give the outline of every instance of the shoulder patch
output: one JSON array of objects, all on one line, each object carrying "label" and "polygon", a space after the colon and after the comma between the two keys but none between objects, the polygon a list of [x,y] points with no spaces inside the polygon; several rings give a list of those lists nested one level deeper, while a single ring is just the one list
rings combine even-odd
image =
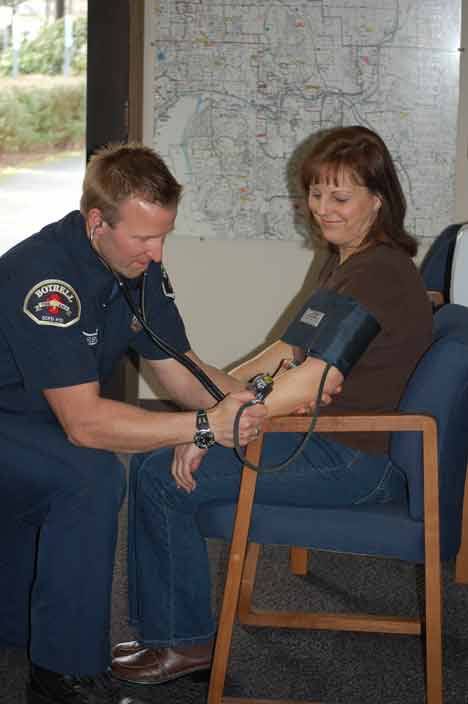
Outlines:
[{"label": "shoulder patch", "polygon": [[81,302],[75,290],[67,283],[61,280],[49,279],[37,283],[26,295],[23,306],[23,312],[39,325],[47,325],[59,327],[68,327],[79,321],[81,314]]}]

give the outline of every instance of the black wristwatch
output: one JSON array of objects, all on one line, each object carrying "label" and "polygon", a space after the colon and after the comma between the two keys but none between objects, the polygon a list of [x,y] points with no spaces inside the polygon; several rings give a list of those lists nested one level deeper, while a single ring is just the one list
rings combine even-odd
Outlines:
[{"label": "black wristwatch", "polygon": [[215,437],[210,427],[206,411],[202,409],[196,411],[196,430],[193,441],[198,448],[203,449],[207,449],[215,443]]}]

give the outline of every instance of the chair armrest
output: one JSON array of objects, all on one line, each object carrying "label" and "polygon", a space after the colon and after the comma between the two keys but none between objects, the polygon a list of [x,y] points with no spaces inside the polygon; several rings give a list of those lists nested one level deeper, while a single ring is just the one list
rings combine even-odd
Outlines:
[{"label": "chair armrest", "polygon": [[[440,555],[439,518],[439,480],[437,420],[428,414],[396,413],[385,414],[369,414],[319,417],[314,432],[380,432],[384,431],[401,432],[421,431],[423,439],[424,505],[425,539],[426,555],[430,553]],[[246,458],[251,462],[258,465],[265,433],[274,432],[291,432],[306,433],[310,427],[311,417],[295,416],[282,416],[266,420],[258,438],[247,446]],[[244,466],[243,486],[249,497],[247,501],[252,507],[257,476],[254,470]],[[250,522],[250,513],[247,521]]]},{"label": "chair armrest", "polygon": [[[432,416],[425,414],[399,413],[391,413],[387,414],[369,414],[334,416],[319,416],[314,432],[364,432],[401,431],[419,431],[430,435],[434,432],[437,436],[437,422]],[[311,416],[280,416],[266,420],[262,427],[263,432],[307,432],[310,426]]]},{"label": "chair armrest", "polygon": [[[427,414],[402,413],[397,412],[385,414],[369,414],[334,416],[319,416],[314,432],[380,432],[384,431],[399,432],[421,432],[423,439],[424,501],[424,511],[426,516],[436,514],[438,518],[439,496],[437,422],[435,418]],[[249,444],[246,456],[251,462],[258,464],[258,460],[250,458],[254,456],[259,457],[263,441],[263,433],[274,432],[291,432],[306,433],[310,427],[311,416],[282,416],[269,419],[264,422],[260,436],[255,442]]]}]

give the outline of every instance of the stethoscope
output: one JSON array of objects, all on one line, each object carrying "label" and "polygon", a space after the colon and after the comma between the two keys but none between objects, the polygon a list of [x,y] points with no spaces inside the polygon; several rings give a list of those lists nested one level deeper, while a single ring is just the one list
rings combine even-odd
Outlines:
[{"label": "stethoscope", "polygon": [[133,300],[128,285],[112,267],[105,260],[93,245],[96,229],[102,226],[99,224],[92,228],[88,239],[92,249],[95,254],[112,275],[124,297],[131,311],[145,332],[156,346],[169,356],[175,359],[192,373],[217,402],[221,401],[225,398],[225,394],[219,388],[198,365],[186,355],[179,352],[166,341],[154,332],[147,322],[145,308],[145,288],[147,276],[147,272],[144,272],[140,290],[140,300],[139,305]]},{"label": "stethoscope", "polygon": [[[145,286],[148,272],[144,272],[140,290],[140,300],[138,304],[133,300],[128,285],[98,252],[92,244],[96,229],[101,225],[96,225],[91,230],[88,240],[94,253],[114,278],[131,311],[145,332],[157,347],[176,360],[191,372],[217,402],[223,401],[225,395],[219,388],[197,364],[184,354],[180,353],[165,340],[158,336],[147,323],[145,309]],[[318,409],[326,378],[331,365],[327,365],[321,379],[318,390],[314,413],[308,431],[294,452],[284,461],[279,464],[263,466],[251,463],[245,456],[244,449],[240,446],[239,435],[239,430],[241,414],[256,401],[245,402],[237,412],[234,423],[234,448],[237,455],[243,464],[260,473],[268,473],[280,471],[292,463],[303,451],[309,439],[314,431],[318,416]]]}]

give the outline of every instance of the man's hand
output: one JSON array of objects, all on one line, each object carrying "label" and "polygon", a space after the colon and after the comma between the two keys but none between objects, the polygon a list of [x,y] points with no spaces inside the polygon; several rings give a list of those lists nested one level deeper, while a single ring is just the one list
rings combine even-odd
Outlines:
[{"label": "man's hand", "polygon": [[[210,426],[215,436],[216,442],[231,448],[234,444],[234,421],[238,411],[241,406],[255,397],[251,392],[245,391],[228,395],[225,399],[207,412]],[[197,471],[204,457],[208,450],[199,448],[192,443],[177,446],[174,451],[174,455],[171,468],[171,472],[177,486],[190,493],[196,488],[196,482],[192,474]],[[245,409],[241,417],[239,427],[239,442],[242,447],[257,437],[259,429],[266,415],[266,408],[261,404],[256,404]]]},{"label": "man's hand", "polygon": [[[207,411],[210,426],[214,434],[216,442],[227,447],[234,447],[234,435],[233,430],[235,417],[240,407],[245,403],[254,399],[254,395],[249,390],[236,393],[230,394],[222,401],[212,408]],[[244,446],[257,437],[258,433],[263,421],[267,417],[267,412],[263,404],[256,404],[245,409],[241,416],[239,428],[239,442],[241,446]]]},{"label": "man's hand", "polygon": [[191,443],[189,444],[180,445],[175,448],[171,471],[173,477],[178,488],[182,488],[189,493],[193,491],[196,487],[196,482],[193,477],[193,473],[197,471],[204,457],[208,450],[199,448]]}]

